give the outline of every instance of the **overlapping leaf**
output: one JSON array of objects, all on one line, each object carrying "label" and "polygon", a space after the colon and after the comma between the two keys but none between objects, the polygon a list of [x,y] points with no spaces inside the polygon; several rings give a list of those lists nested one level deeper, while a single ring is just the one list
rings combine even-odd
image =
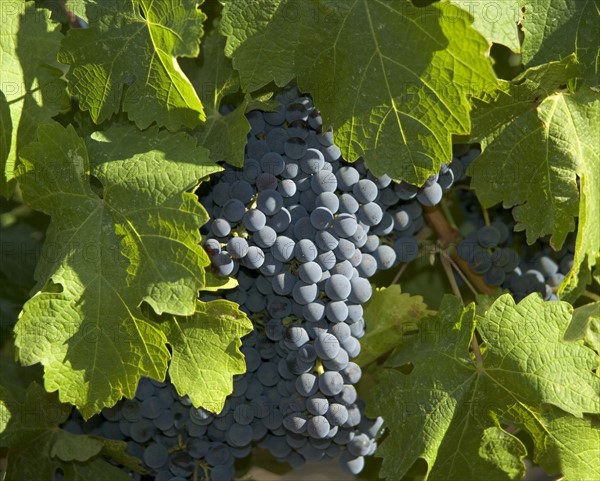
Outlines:
[{"label": "overlapping leaf", "polygon": [[244,161],[244,150],[247,140],[247,135],[250,130],[250,125],[245,116],[247,101],[242,101],[233,112],[223,116],[220,111],[221,103],[224,96],[237,92],[240,86],[238,73],[233,69],[231,60],[222,54],[225,47],[225,39],[213,29],[203,41],[199,60],[184,62],[182,65],[203,103],[206,111],[206,122],[195,131],[201,145],[210,150],[212,160],[217,161],[225,161],[240,168]]},{"label": "overlapping leaf", "polygon": [[216,413],[221,412],[226,398],[233,390],[233,375],[245,373],[244,357],[239,350],[242,338],[252,330],[252,323],[238,308],[236,304],[222,299],[206,303],[198,303],[196,313],[188,318],[169,316],[164,316],[161,326],[172,348],[173,356],[169,370],[170,380],[181,395],[187,394],[195,406],[200,405]]},{"label": "overlapping leaf", "polygon": [[[551,234],[550,244],[558,249],[575,226],[574,219],[578,212],[578,192],[576,178],[578,174],[584,183],[592,182],[595,174],[591,172],[599,163],[595,150],[598,132],[593,95],[573,94],[560,88],[577,74],[576,57],[571,56],[560,62],[554,62],[527,71],[510,83],[503,82],[496,98],[489,104],[479,102],[473,113],[473,139],[481,142],[484,150],[471,167],[472,185],[483,205],[489,207],[500,202],[507,208],[514,207],[513,214],[517,222],[516,230],[526,230],[528,244],[542,236]],[[580,228],[585,229],[596,229],[588,219],[583,217]],[[595,206],[589,204],[584,216],[594,215]],[[588,191],[588,195],[597,200],[597,192]],[[597,243],[586,233],[587,242]]]},{"label": "overlapping leaf", "polygon": [[551,475],[562,474],[565,480],[588,479],[600,479],[600,422],[596,417],[588,416],[581,418],[573,417],[554,407],[546,406],[538,410],[529,406],[515,405],[507,414],[507,418],[516,424],[523,427],[530,433],[534,443],[534,461],[543,467],[546,472]]},{"label": "overlapping leaf", "polygon": [[496,82],[489,59],[485,56],[488,46],[484,38],[472,27],[468,13],[453,6],[453,16],[444,15],[445,3],[416,9],[410,1],[363,0],[324,3],[313,0],[271,0],[262,2],[263,12],[244,16],[253,1],[225,2],[221,32],[228,36],[227,52],[232,55],[234,67],[239,71],[243,89],[248,92],[256,90],[273,81],[282,87],[296,77],[300,90],[310,92],[322,112],[325,124],[335,126],[336,140],[346,158],[352,161],[363,155],[375,174],[387,173],[395,178],[420,184],[445,161],[451,158],[451,135],[470,131],[468,97],[489,90]]},{"label": "overlapping leaf", "polygon": [[[56,394],[48,393],[34,381],[22,395],[9,396],[6,403],[10,409],[10,418],[4,429],[0,432],[0,446],[8,448],[8,467],[6,471],[6,481],[54,479],[56,469],[61,468],[66,474],[76,470],[88,481],[108,479],[118,481],[130,479],[125,472],[116,468],[99,455],[119,451],[118,457],[120,461],[141,471],[141,463],[125,454],[126,445],[124,442],[98,438],[92,436],[71,434],[60,429],[59,425],[66,421],[72,406],[58,403]],[[98,477],[101,468],[104,477]],[[65,479],[74,479],[68,475]]]},{"label": "overlapping leaf", "polygon": [[67,76],[72,91],[79,96],[80,108],[89,111],[95,122],[100,123],[122,108],[141,129],[146,128],[153,122],[174,131],[183,126],[193,128],[205,119],[202,104],[189,81],[178,66],[176,57],[194,57],[198,55],[204,15],[197,7],[198,0],[166,0],[158,2],[147,0],[113,0],[100,2],[88,1],[86,12],[90,28],[70,30],[63,42],[58,58],[62,62],[72,66]]},{"label": "overlapping leaf", "polygon": [[522,50],[524,64],[529,67],[540,65],[552,61],[557,61],[575,52],[581,65],[579,77],[587,81],[591,85],[598,85],[600,81],[600,30],[598,26],[600,19],[600,0],[518,0],[524,10],[522,25],[524,36]]},{"label": "overlapping leaf", "polygon": [[[499,421],[515,405],[539,406],[544,403],[559,407],[574,417],[600,412],[600,379],[592,372],[596,363],[596,354],[580,342],[564,342],[563,336],[571,317],[571,306],[561,302],[545,303],[536,295],[528,296],[516,306],[510,295],[503,295],[482,315],[477,315],[474,304],[463,309],[454,298],[445,298],[437,316],[425,319],[422,323],[419,336],[412,337],[387,363],[388,367],[411,366],[411,370],[384,369],[369,409],[385,418],[390,432],[378,451],[383,458],[381,475],[390,479],[400,479],[418,458],[423,458],[428,464],[428,480],[445,479],[520,479],[524,470],[522,459],[527,451],[518,439],[502,429]],[[484,343],[475,354],[469,350],[476,329]]]},{"label": "overlapping leaf", "polygon": [[407,293],[401,293],[399,285],[393,285],[388,288],[375,291],[364,312],[364,317],[367,327],[367,333],[361,340],[361,352],[356,361],[361,366],[369,364],[384,354],[400,345],[405,335],[418,329],[418,324],[424,317],[434,313],[427,308],[420,296],[412,296]]},{"label": "overlapping leaf", "polygon": [[519,0],[506,0],[499,2],[489,2],[466,0],[451,0],[452,3],[468,12],[474,17],[473,27],[477,30],[487,39],[490,46],[493,43],[504,45],[516,53],[520,53],[521,49],[518,26],[522,19],[522,12],[519,4]]},{"label": "overlapping leaf", "polygon": [[14,188],[14,171],[20,148],[35,139],[35,129],[39,123],[49,120],[68,104],[65,81],[61,79],[62,73],[56,61],[56,57],[62,37],[59,24],[50,20],[49,10],[35,8],[35,2],[20,2],[1,0],[0,5],[2,12],[2,31],[0,35],[0,70],[2,78],[0,85],[0,165],[2,172],[0,180],[0,194],[9,198]]},{"label": "overlapping leaf", "polygon": [[139,305],[145,300],[155,311],[189,315],[195,312],[197,294],[203,283],[203,271],[209,260],[199,243],[198,228],[206,221],[207,215],[190,190],[204,177],[220,168],[208,161],[208,151],[196,146],[194,139],[184,134],[171,134],[151,129],[142,137],[133,125],[116,125],[105,131],[94,134],[86,146],[71,127],[49,124],[40,127],[37,142],[24,149],[19,177],[25,200],[34,208],[48,213],[52,218],[36,274],[40,292],[27,302],[15,331],[21,361],[27,365],[39,362],[45,366],[45,387],[50,391],[59,390],[60,400],[77,405],[85,418],[125,396],[132,397],[141,375],[163,380],[170,355],[166,347],[167,339],[157,324],[144,316]]}]

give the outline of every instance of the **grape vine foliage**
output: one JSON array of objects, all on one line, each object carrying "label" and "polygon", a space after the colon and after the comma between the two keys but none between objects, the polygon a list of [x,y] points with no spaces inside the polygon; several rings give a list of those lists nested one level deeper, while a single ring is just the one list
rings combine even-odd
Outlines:
[{"label": "grape vine foliage", "polygon": [[228,481],[272,477],[306,479],[325,468],[332,479],[504,481],[539,480],[591,481],[600,479],[600,34],[600,0],[160,0],[0,0],[0,481]]}]

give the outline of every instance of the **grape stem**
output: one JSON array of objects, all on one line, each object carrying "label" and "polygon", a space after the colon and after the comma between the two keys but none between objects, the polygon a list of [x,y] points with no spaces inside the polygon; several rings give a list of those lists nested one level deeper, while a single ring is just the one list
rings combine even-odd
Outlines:
[{"label": "grape stem", "polygon": [[[450,258],[443,253],[440,257],[441,262],[453,292],[461,301],[463,301],[461,293],[451,268],[450,262]],[[476,333],[474,331],[471,341],[471,347],[473,351],[477,368],[480,369],[483,367],[483,361],[478,342],[476,337]]]},{"label": "grape stem", "polygon": [[594,301],[599,302],[600,302],[600,296],[594,293],[589,291],[590,290],[584,290],[582,294],[583,296],[588,298]]},{"label": "grape stem", "polygon": [[423,207],[423,216],[428,225],[432,228],[436,235],[440,246],[460,270],[469,280],[479,293],[491,295],[494,294],[496,289],[490,286],[484,281],[482,276],[475,273],[469,268],[468,263],[459,256],[455,248],[463,238],[456,229],[452,228],[438,206],[433,207]]}]

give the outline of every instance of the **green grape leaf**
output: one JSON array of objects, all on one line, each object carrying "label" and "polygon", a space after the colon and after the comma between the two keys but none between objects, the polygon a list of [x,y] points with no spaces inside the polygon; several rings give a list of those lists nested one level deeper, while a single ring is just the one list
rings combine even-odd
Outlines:
[{"label": "green grape leaf", "polygon": [[451,2],[469,13],[474,18],[473,27],[482,34],[490,46],[494,43],[503,45],[507,47],[515,53],[520,53],[521,48],[518,25],[522,19],[522,12],[519,4],[519,0],[511,0],[500,2],[484,2],[469,0],[451,0]]},{"label": "green grape leaf", "polygon": [[356,361],[359,365],[364,366],[374,361],[381,356],[400,345],[407,334],[418,330],[419,322],[425,317],[434,313],[434,311],[428,310],[421,296],[412,296],[407,293],[401,293],[400,285],[393,285],[388,288],[384,288],[376,290],[364,311],[364,317],[366,324],[366,334],[361,340],[361,352]]},{"label": "green grape leaf", "polygon": [[14,189],[14,181],[17,158],[22,147],[35,139],[36,128],[41,123],[49,120],[61,110],[69,105],[65,81],[61,78],[63,74],[56,61],[56,56],[63,36],[60,32],[60,24],[50,20],[50,12],[45,9],[37,9],[34,2],[16,2],[2,1],[2,33],[0,37],[0,70],[2,74],[0,89],[0,163],[2,174],[0,181],[0,194],[7,198],[11,196]]},{"label": "green grape leaf", "polygon": [[[559,88],[577,73],[577,59],[572,55],[564,60],[528,70],[511,82],[504,82],[495,99],[490,103],[477,102],[473,115],[473,140],[481,142],[483,152],[470,167],[473,187],[484,208],[502,202],[505,208],[513,208],[517,231],[525,230],[528,243],[533,243],[537,238],[550,234],[550,243],[556,250],[562,246],[568,233],[575,228],[574,218],[578,213],[578,192],[576,177],[580,176],[584,182],[590,182],[588,171],[599,165],[597,151],[598,114],[594,112],[595,101],[588,96],[584,97],[579,93],[572,94]],[[585,230],[599,229],[584,218],[580,227]],[[587,242],[593,244],[600,242],[586,234]],[[585,246],[586,253],[592,246]]]},{"label": "green grape leaf", "polygon": [[237,305],[232,302],[223,300],[216,300],[211,302],[198,302],[196,312],[193,316],[185,317],[163,316],[161,326],[172,348],[173,356],[169,369],[170,379],[180,395],[188,395],[194,406],[201,406],[215,413],[219,413],[222,409],[226,398],[233,390],[233,375],[245,373],[244,357],[240,351],[241,338],[252,331],[252,323],[245,314],[240,311]]},{"label": "green grape leaf", "polygon": [[199,244],[199,228],[208,218],[192,191],[200,179],[221,168],[208,161],[208,151],[196,146],[195,140],[184,133],[173,134],[153,128],[143,135],[132,125],[117,125],[93,135],[86,146],[72,128],[53,123],[40,126],[37,141],[23,149],[19,177],[25,201],[32,207],[49,214],[52,218],[36,273],[39,290],[26,304],[14,330],[21,363],[28,365],[40,362],[45,368],[45,385],[49,392],[58,390],[61,401],[75,404],[86,418],[124,397],[133,397],[140,375],[163,380],[169,358],[165,336],[156,323],[144,316],[140,306],[143,300],[158,313],[194,314],[198,290],[202,288],[204,268],[210,261]]},{"label": "green grape leaf", "polygon": [[[457,299],[449,296],[444,298],[437,316],[425,318],[421,323],[419,335],[408,338],[403,346],[387,360],[367,412],[383,416],[390,432],[377,451],[383,459],[381,476],[399,480],[420,457],[428,464],[428,480],[445,479],[521,479],[524,469],[522,459],[526,453],[525,447],[511,434],[500,431],[500,419],[516,404],[532,405],[553,404],[575,416],[600,412],[600,379],[592,372],[596,364],[596,354],[580,342],[567,342],[562,339],[571,317],[571,306],[562,302],[545,303],[536,293],[527,297],[517,305],[509,294],[498,298],[483,315],[476,314],[475,304],[463,308]],[[484,342],[471,352],[475,328]],[[492,453],[494,445],[502,447],[500,453]]]},{"label": "green grape leaf", "polygon": [[592,86],[599,85],[600,63],[600,30],[598,26],[600,19],[600,0],[518,0],[524,10],[523,19],[521,24],[524,34],[522,49],[523,63],[528,67],[539,65],[552,61],[557,61],[575,52],[581,65],[581,71],[578,77],[586,80]]},{"label": "green grape leaf", "polygon": [[562,474],[564,480],[587,479],[600,479],[600,420],[596,417],[586,416],[582,418],[577,418],[551,406],[546,406],[539,410],[524,405],[516,405],[506,414],[508,418],[517,425],[523,426],[531,435],[534,442],[534,461],[543,467],[549,475]]},{"label": "green grape leaf", "polygon": [[[14,385],[10,384],[10,393],[4,386],[0,386],[0,406],[6,407],[10,417],[0,416],[0,422],[3,426],[0,432],[0,446],[8,448],[6,481],[54,479],[54,473],[58,467],[65,473],[76,472],[81,474],[80,478],[65,477],[65,479],[106,480],[123,480],[130,479],[123,470],[118,470],[99,455],[106,455],[139,472],[143,472],[142,462],[124,453],[128,445],[124,442],[86,435],[78,435],[67,432],[58,427],[69,417],[72,407],[59,402],[55,393],[47,393],[37,382],[33,382],[25,389],[14,389]],[[104,475],[100,477],[100,467],[104,468]],[[94,466],[98,468],[96,473]]]},{"label": "green grape leaf", "polygon": [[159,2],[148,0],[115,0],[108,2],[87,2],[86,11],[89,22],[89,29],[71,29],[63,41],[58,56],[59,61],[71,66],[67,76],[71,89],[79,98],[79,108],[89,110],[94,122],[100,123],[119,111],[122,103],[122,109],[139,128],[144,129],[154,122],[171,130],[177,130],[182,126],[193,128],[206,119],[203,106],[192,86],[178,65],[175,57],[196,57],[199,52],[199,41],[203,33],[202,24],[206,17],[197,7],[198,0],[166,0]]},{"label": "green grape leaf", "polygon": [[421,185],[432,172],[437,172],[441,162],[451,160],[451,134],[466,134],[471,129],[468,98],[495,88],[496,80],[487,53],[488,43],[472,26],[468,13],[451,4],[452,15],[444,15],[449,3],[437,3],[418,9],[409,0],[389,1],[320,2],[313,0],[264,0],[246,15],[254,0],[229,1],[225,3],[220,31],[228,37],[226,52],[231,55],[245,92],[256,91],[273,81],[281,87],[296,77],[300,91],[311,93],[322,114],[325,124],[335,126],[335,138],[345,158],[352,161],[363,155],[375,175],[385,174]]},{"label": "green grape leaf", "polygon": [[0,446],[7,447],[9,451],[6,481],[12,481],[54,479],[54,471],[58,464],[50,455],[59,425],[66,420],[71,410],[70,406],[59,403],[55,394],[46,392],[39,384],[32,383],[28,388],[22,400],[13,398],[8,403],[11,415],[5,430],[0,435]]},{"label": "green grape leaf", "polygon": [[[86,10],[86,0],[66,0],[66,9],[85,21],[87,24],[88,20]],[[93,0],[89,0],[87,2],[91,1]]]},{"label": "green grape leaf", "polygon": [[62,469],[65,481],[129,481],[132,479],[126,471],[99,458],[95,458],[83,464],[77,463],[62,464]]},{"label": "green grape leaf", "polygon": [[575,246],[574,261],[573,267],[562,282],[558,292],[561,299],[570,300],[583,289],[585,285],[592,282],[591,272],[594,266],[600,265],[600,153],[598,147],[600,140],[600,92],[582,88],[573,95],[565,98],[565,108],[572,120],[570,129],[564,131],[563,136],[569,142],[569,146],[577,160],[577,172],[580,178],[579,222]]},{"label": "green grape leaf", "polygon": [[600,353],[600,301],[588,304],[579,307],[574,310],[573,317],[565,336],[565,340],[569,341],[584,340],[589,347]]},{"label": "green grape leaf", "polygon": [[240,89],[239,74],[233,69],[231,60],[223,55],[225,39],[214,29],[206,37],[203,41],[199,60],[182,62],[182,67],[190,79],[206,109],[206,123],[196,129],[196,135],[201,145],[210,150],[212,160],[217,161],[224,161],[239,167],[243,166],[244,160],[244,151],[250,126],[245,116],[247,101],[242,101],[233,112],[226,115],[220,113],[221,102],[226,95],[235,93]]}]

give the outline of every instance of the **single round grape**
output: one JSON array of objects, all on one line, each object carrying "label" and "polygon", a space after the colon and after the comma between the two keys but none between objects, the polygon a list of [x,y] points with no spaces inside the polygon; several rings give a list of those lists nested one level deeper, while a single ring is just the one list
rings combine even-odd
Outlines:
[{"label": "single round grape", "polygon": [[354,386],[350,384],[345,384],[342,390],[339,394],[334,397],[335,401],[339,403],[344,405],[348,405],[352,404],[356,401],[358,396],[356,390]]},{"label": "single round grape", "polygon": [[333,229],[337,235],[343,238],[347,238],[353,236],[356,232],[358,228],[358,224],[356,218],[353,214],[339,214],[335,219],[333,223]]},{"label": "single round grape", "polygon": [[334,218],[333,213],[328,209],[324,207],[317,207],[311,212],[310,217],[310,221],[314,228],[319,230],[323,230],[327,228],[332,225]]},{"label": "single round grape", "polygon": [[348,411],[347,407],[338,403],[334,402],[329,404],[329,408],[325,415],[327,419],[332,426],[341,426],[347,422],[348,418]]},{"label": "single round grape", "polygon": [[492,286],[498,286],[502,285],[505,280],[506,276],[505,272],[502,268],[493,266],[489,270],[484,273],[484,281],[488,284]]},{"label": "single round grape", "polygon": [[212,257],[211,261],[211,265],[216,269],[218,275],[225,277],[229,276],[233,271],[235,266],[233,261],[229,254],[225,250]]},{"label": "single round grape", "polygon": [[[258,161],[252,158],[250,158],[245,160],[243,169],[242,173],[244,180],[251,184],[255,183],[261,173],[260,165]],[[213,191],[214,194],[214,188]]]},{"label": "single round grape", "polygon": [[314,243],[308,239],[302,239],[296,243],[294,250],[294,254],[297,260],[301,262],[310,262],[315,260],[318,254],[318,250]]},{"label": "single round grape", "polygon": [[377,271],[378,265],[377,267],[377,262],[373,256],[364,252],[361,257],[361,261],[357,267],[357,269],[361,277],[369,278],[374,275]]},{"label": "single round grape", "polygon": [[323,167],[325,163],[325,159],[322,152],[320,150],[313,148],[308,148],[302,157],[299,161],[300,169],[307,174],[315,174],[320,171]]},{"label": "single round grape", "polygon": [[380,223],[383,217],[383,212],[381,208],[376,202],[371,202],[360,206],[357,215],[359,221],[365,224],[370,227],[375,226]]},{"label": "single round grape", "polygon": [[306,410],[310,413],[314,415],[322,415],[326,414],[329,408],[329,401],[326,397],[319,393],[318,393],[306,399]]},{"label": "single round grape", "polygon": [[261,191],[258,195],[257,200],[257,208],[267,215],[273,215],[277,213],[283,206],[283,199],[280,193],[275,190],[271,189]]},{"label": "single round grape", "polygon": [[275,386],[280,378],[277,367],[274,363],[270,362],[265,362],[260,365],[257,371],[257,377],[260,383],[266,386]]},{"label": "single round grape", "polygon": [[277,185],[277,191],[285,198],[289,198],[293,196],[297,192],[297,188],[295,182],[291,179],[284,179]]},{"label": "single round grape", "polygon": [[321,267],[316,262],[310,261],[311,262],[306,262],[300,265],[298,272],[299,278],[304,282],[308,284],[316,283],[321,279],[322,273]]},{"label": "single round grape", "polygon": [[228,221],[232,223],[236,223],[240,221],[243,217],[245,213],[245,206],[243,202],[235,198],[231,198],[233,199],[228,200],[223,207],[222,212],[223,217]]},{"label": "single round grape", "polygon": [[259,231],[265,227],[266,223],[266,217],[264,213],[257,209],[250,209],[245,213],[242,221],[245,227],[248,231],[255,232]]},{"label": "single round grape", "polygon": [[309,322],[317,322],[323,319],[325,315],[325,304],[321,301],[315,301],[307,304],[303,306],[302,317]]},{"label": "single round grape", "polygon": [[339,371],[343,369],[348,366],[349,360],[349,355],[344,349],[340,349],[337,355],[331,359],[323,361],[323,364],[326,369],[333,371]]},{"label": "single round grape", "polygon": [[318,415],[313,417],[308,420],[307,429],[308,434],[313,438],[322,439],[326,437],[330,430],[330,425],[328,421],[323,415]]},{"label": "single round grape", "polygon": [[308,304],[314,302],[318,295],[318,288],[316,284],[310,284],[300,281],[298,281],[294,286],[292,296],[295,302],[302,305]]},{"label": "single round grape", "polygon": [[342,348],[346,350],[350,358],[356,358],[360,354],[361,346],[359,341],[355,337],[351,336],[340,343]]},{"label": "single round grape", "polygon": [[222,206],[230,199],[229,194],[230,186],[226,183],[219,183],[213,187],[212,193],[214,202],[217,206]]},{"label": "single round grape", "polygon": [[289,211],[284,206],[277,213],[272,216],[270,216],[266,224],[271,228],[277,233],[282,233],[286,231],[289,227],[291,223],[291,215]]},{"label": "single round grape", "polygon": [[216,218],[218,219],[214,219],[211,225],[211,230],[215,236],[220,237],[225,237],[229,235],[231,231],[231,226],[227,220],[220,218]]},{"label": "single round grape", "polygon": [[395,263],[397,259],[397,255],[395,251],[392,247],[385,245],[381,245],[371,254],[376,261],[378,270],[386,270],[391,268]]},{"label": "single round grape", "polygon": [[353,186],[360,180],[360,175],[356,169],[350,166],[343,166],[336,172],[336,176],[338,183],[338,188],[342,191],[346,192],[351,191]]},{"label": "single round grape", "polygon": [[325,192],[333,193],[337,188],[337,181],[336,176],[332,173],[325,170],[321,170],[313,175],[311,179],[311,187],[314,193],[319,194]]},{"label": "single round grape", "polygon": [[312,396],[317,393],[318,389],[318,383],[317,378],[314,374],[308,373],[304,373],[296,378],[295,385],[297,393],[304,397],[308,397]]},{"label": "single round grape", "polygon": [[234,237],[228,240],[227,247],[227,251],[233,259],[239,259],[245,257],[248,251],[248,245],[247,241],[243,238],[239,237]]},{"label": "single round grape", "polygon": [[342,322],[346,320],[348,316],[348,310],[347,303],[343,301],[335,301],[327,304],[325,310],[326,316],[329,321],[334,323],[338,323]]},{"label": "single round grape", "polygon": [[205,250],[211,257],[221,252],[221,246],[220,242],[213,238],[209,239],[207,239],[204,243],[204,248]]},{"label": "single round grape", "polygon": [[283,420],[283,424],[287,429],[293,433],[300,434],[306,431],[307,425],[307,419],[305,415],[299,412],[286,416]]},{"label": "single round grape", "polygon": [[479,229],[477,233],[477,238],[480,245],[485,248],[489,248],[497,246],[501,238],[501,234],[495,226],[489,225],[490,226],[485,226]]},{"label": "single round grape", "polygon": [[484,250],[478,247],[476,247],[473,252],[473,258],[469,261],[469,265],[473,271],[479,274],[483,274],[489,270],[492,266],[491,260],[491,256]]},{"label": "single round grape", "polygon": [[347,299],[350,294],[351,290],[351,284],[349,280],[344,276],[339,274],[334,274],[326,281],[325,286],[325,292],[329,298],[335,301],[341,301]]},{"label": "single round grape", "polygon": [[329,333],[323,333],[316,336],[314,346],[316,352],[320,359],[326,360],[333,359],[338,353],[340,349],[340,344],[336,337]]},{"label": "single round grape", "polygon": [[331,211],[334,215],[337,211],[338,213],[340,203],[337,195],[333,192],[323,192],[318,194],[316,198],[314,203],[315,207],[324,207]]},{"label": "single round grape", "polygon": [[284,339],[285,344],[288,349],[295,351],[304,345],[309,341],[309,336],[307,332],[303,327],[297,326],[290,326],[287,330]]},{"label": "single round grape", "polygon": [[366,204],[372,202],[376,199],[378,193],[378,189],[375,183],[368,179],[361,179],[354,185],[352,191],[356,199],[361,203]]},{"label": "single round grape", "polygon": [[558,265],[553,259],[546,255],[544,255],[535,260],[535,265],[536,269],[540,271],[546,278],[557,273],[559,269]]},{"label": "single round grape", "polygon": [[226,437],[228,444],[238,447],[249,445],[252,441],[253,434],[251,426],[235,423],[226,431]]},{"label": "single round grape", "polygon": [[258,191],[273,190],[277,188],[278,184],[277,177],[272,174],[267,172],[262,172],[258,177],[256,181],[256,186]]},{"label": "single round grape", "polygon": [[263,171],[271,174],[275,176],[279,176],[284,170],[285,166],[285,162],[283,158],[279,153],[271,151],[265,154],[260,160],[260,164]]},{"label": "single round grape", "polygon": [[294,254],[295,242],[290,238],[286,236],[278,236],[274,244],[271,249],[271,253],[275,259],[281,262],[289,262],[292,258]]},{"label": "single round grape", "polygon": [[145,464],[152,469],[156,470],[164,466],[168,463],[169,457],[169,453],[168,449],[160,444],[156,443],[152,443],[144,450],[143,459]]},{"label": "single round grape", "polygon": [[341,371],[343,378],[346,383],[356,384],[360,379],[362,375],[362,370],[357,364],[353,362],[349,362],[348,366]]},{"label": "single round grape", "polygon": [[429,185],[421,189],[416,196],[418,201],[425,206],[434,206],[438,204],[441,200],[443,196],[443,191],[441,186],[436,182],[434,182]]},{"label": "single round grape", "polygon": [[274,111],[270,111],[264,112],[263,117],[266,123],[273,125],[279,125],[283,124],[286,118],[285,114],[286,110],[286,106],[283,104],[279,104]]},{"label": "single round grape", "polygon": [[244,264],[248,267],[252,269],[256,269],[261,267],[265,260],[265,255],[263,251],[258,247],[254,246],[250,246],[246,255],[244,258]]},{"label": "single round grape", "polygon": [[347,239],[341,238],[338,243],[338,246],[334,250],[336,257],[341,260],[347,260],[351,258],[354,254],[356,248],[354,243]]},{"label": "single round grape", "polygon": [[340,196],[339,201],[339,212],[343,213],[354,214],[359,210],[360,205],[356,199],[352,195],[345,193]]},{"label": "single round grape", "polygon": [[[340,392],[343,388],[344,383],[342,377],[339,372],[331,371],[327,371],[318,377],[318,382],[320,391],[327,396],[334,396]],[[338,346],[339,349],[339,343]]]}]

